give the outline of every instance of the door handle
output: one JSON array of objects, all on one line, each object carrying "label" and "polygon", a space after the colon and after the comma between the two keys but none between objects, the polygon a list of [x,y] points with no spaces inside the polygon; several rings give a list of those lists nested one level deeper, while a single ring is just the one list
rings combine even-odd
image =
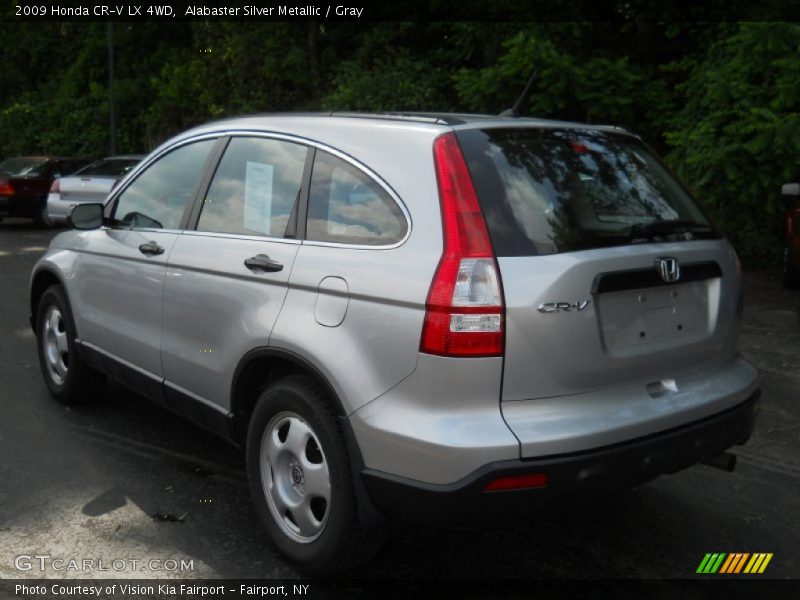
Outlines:
[{"label": "door handle", "polygon": [[142,254],[149,255],[159,255],[164,253],[164,248],[160,246],[154,241],[150,241],[139,246],[139,250]]},{"label": "door handle", "polygon": [[272,260],[268,255],[261,254],[245,259],[244,264],[248,269],[266,272],[280,272],[283,268],[283,264]]}]

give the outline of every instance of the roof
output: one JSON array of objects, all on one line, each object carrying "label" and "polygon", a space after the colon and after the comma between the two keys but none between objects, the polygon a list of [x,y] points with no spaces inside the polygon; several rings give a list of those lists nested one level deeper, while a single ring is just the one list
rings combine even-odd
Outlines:
[{"label": "roof", "polygon": [[451,126],[496,123],[508,125],[513,123],[534,125],[536,124],[553,126],[557,125],[573,127],[604,128],[624,129],[618,126],[589,124],[585,123],[528,117],[509,117],[489,114],[411,111],[364,112],[350,111],[336,111],[328,112],[319,111],[315,112],[284,112],[260,113],[228,117],[217,122],[228,122],[243,119],[272,118],[296,118],[300,117],[369,119],[389,121],[394,121]]},{"label": "roof", "polygon": [[260,131],[292,136],[334,147],[355,156],[362,156],[365,149],[365,136],[371,137],[376,129],[380,129],[382,142],[392,144],[410,137],[433,138],[449,131],[479,128],[506,128],[510,127],[555,128],[606,131],[631,135],[620,127],[521,117],[505,117],[493,115],[460,113],[399,111],[379,113],[345,112],[300,112],[268,113],[234,116],[203,124],[184,132],[165,142],[164,146],[201,135],[229,132]]}]

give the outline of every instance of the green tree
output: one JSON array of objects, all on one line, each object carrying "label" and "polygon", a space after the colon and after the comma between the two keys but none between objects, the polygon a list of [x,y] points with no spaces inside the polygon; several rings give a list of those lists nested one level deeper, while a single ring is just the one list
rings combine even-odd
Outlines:
[{"label": "green tree", "polygon": [[774,263],[781,248],[782,214],[787,207],[779,194],[781,183],[797,178],[800,143],[800,24],[755,22],[727,25],[701,61],[678,60],[672,68],[684,72],[685,82],[678,87],[685,104],[666,125],[668,141],[672,148],[669,159],[728,234],[744,260],[750,263]]}]

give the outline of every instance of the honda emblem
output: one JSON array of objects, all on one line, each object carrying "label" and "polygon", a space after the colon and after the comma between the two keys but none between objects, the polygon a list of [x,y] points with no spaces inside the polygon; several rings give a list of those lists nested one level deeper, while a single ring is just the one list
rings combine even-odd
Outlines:
[{"label": "honda emblem", "polygon": [[662,280],[668,283],[674,282],[680,280],[680,266],[678,260],[672,257],[659,257],[654,260],[654,266],[658,274]]}]

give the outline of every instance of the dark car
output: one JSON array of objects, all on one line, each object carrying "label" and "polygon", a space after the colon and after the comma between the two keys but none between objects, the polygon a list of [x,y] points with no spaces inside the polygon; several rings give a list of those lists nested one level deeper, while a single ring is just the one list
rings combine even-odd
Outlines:
[{"label": "dark car", "polygon": [[90,161],[71,158],[40,156],[28,156],[26,157],[13,157],[0,162],[0,221],[6,217],[19,217],[32,218],[39,226],[47,226],[53,224],[47,215],[47,198],[53,180],[62,176],[68,175],[86,165]]},{"label": "dark car", "polygon": [[782,194],[792,200],[785,214],[785,245],[783,257],[783,283],[785,287],[792,289],[800,288],[800,183],[786,183],[782,187]]}]

